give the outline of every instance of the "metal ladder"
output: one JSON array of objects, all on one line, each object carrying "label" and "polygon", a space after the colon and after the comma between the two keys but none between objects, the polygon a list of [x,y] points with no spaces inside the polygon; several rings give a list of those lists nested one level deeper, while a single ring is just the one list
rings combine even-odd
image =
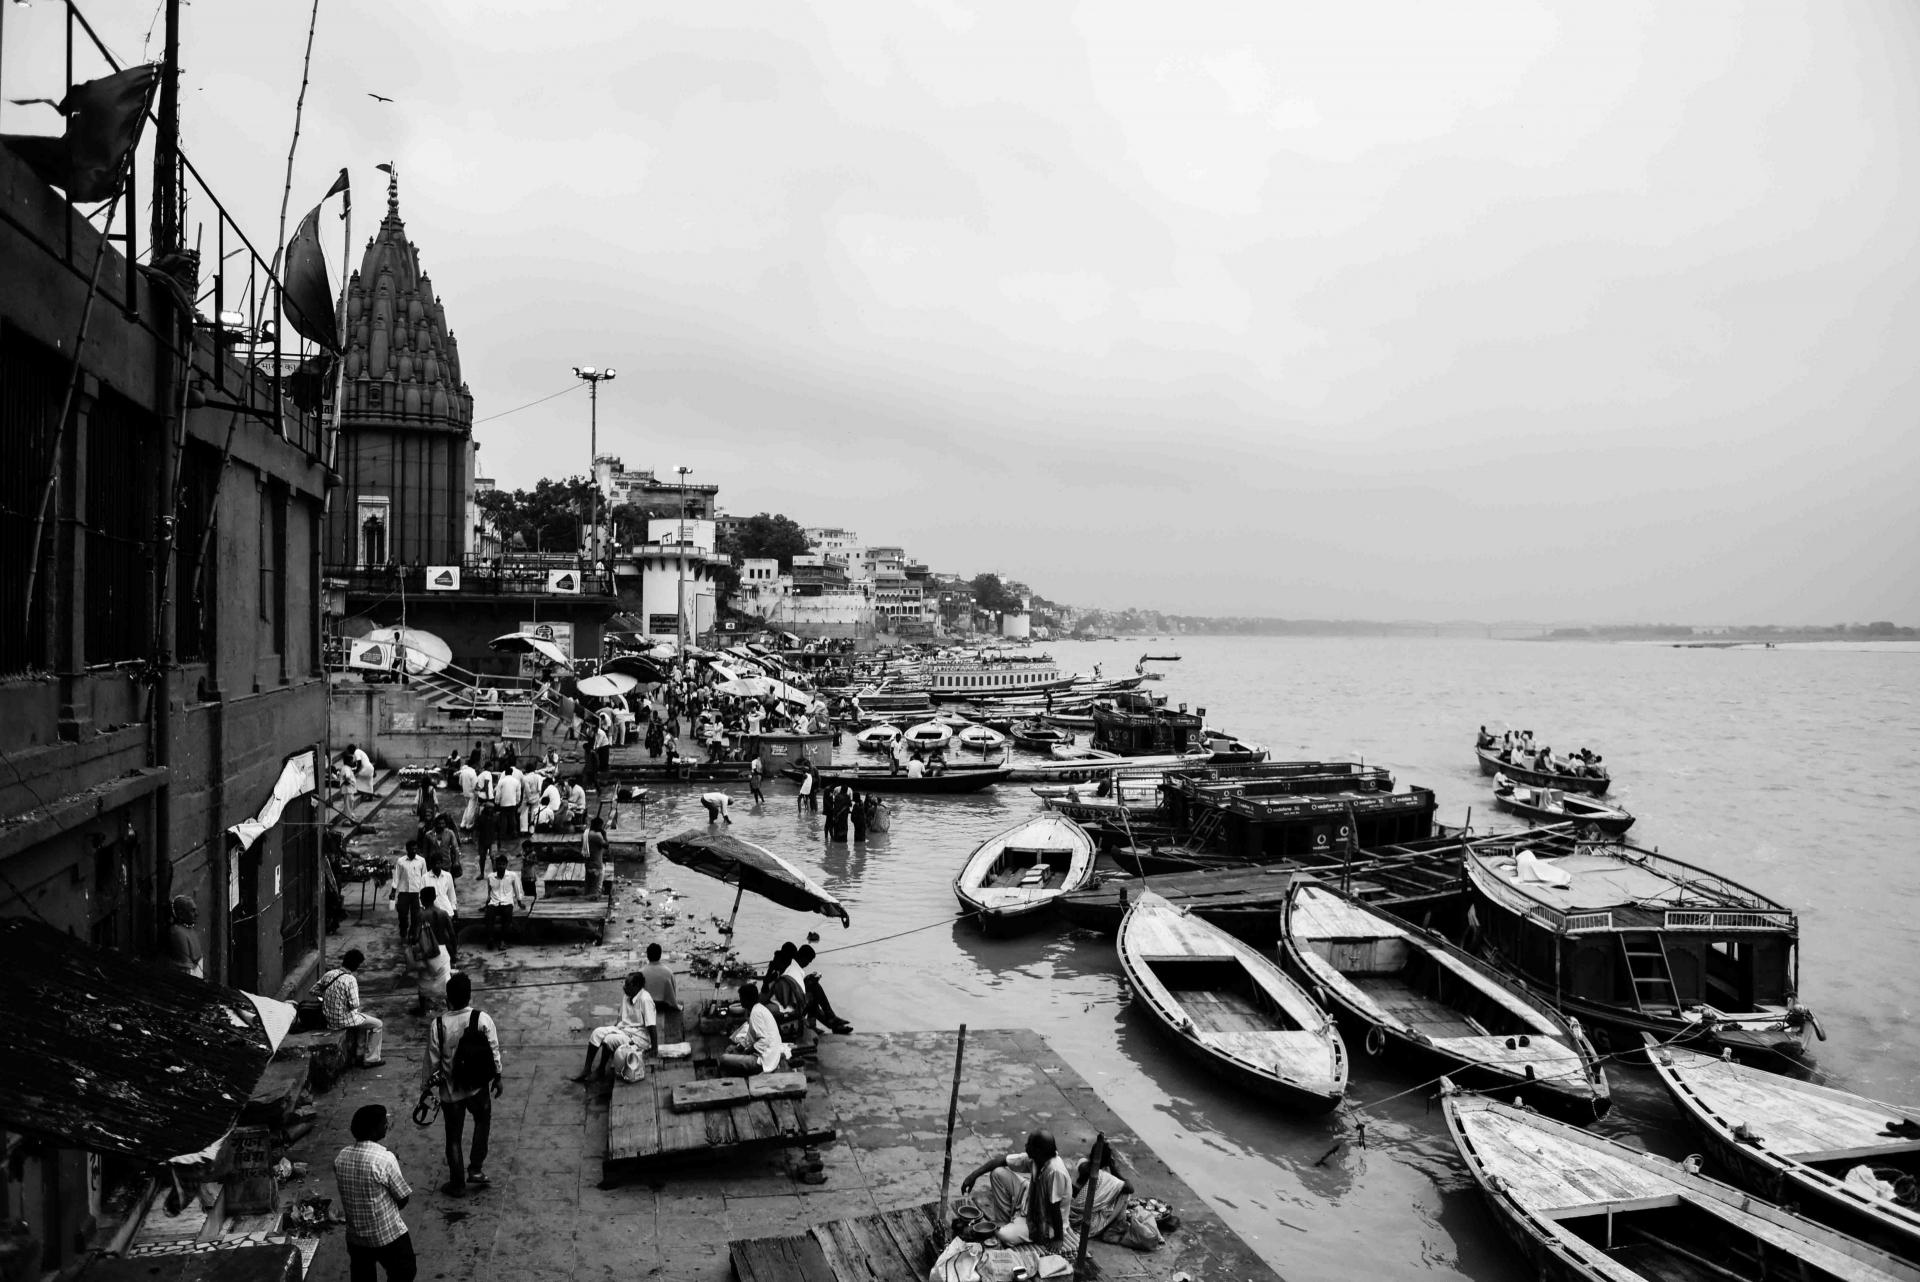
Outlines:
[{"label": "metal ladder", "polygon": [[1652,932],[1623,932],[1617,936],[1632,983],[1634,1002],[1638,1009],[1645,1010],[1651,1007],[1678,1009],[1677,991],[1673,981],[1670,965],[1661,936]]}]

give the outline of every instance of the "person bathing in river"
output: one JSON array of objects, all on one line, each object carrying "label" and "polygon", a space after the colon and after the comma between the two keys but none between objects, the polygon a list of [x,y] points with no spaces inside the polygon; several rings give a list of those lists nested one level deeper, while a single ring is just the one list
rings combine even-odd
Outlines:
[{"label": "person bathing in river", "polygon": [[1037,1245],[1070,1259],[1078,1250],[1078,1235],[1070,1225],[1069,1208],[1072,1197],[1072,1177],[1049,1130],[1037,1129],[1028,1136],[1023,1152],[996,1156],[969,1174],[960,1187],[964,1196],[985,1176],[986,1192],[975,1202],[996,1229],[997,1240],[1005,1246]]}]

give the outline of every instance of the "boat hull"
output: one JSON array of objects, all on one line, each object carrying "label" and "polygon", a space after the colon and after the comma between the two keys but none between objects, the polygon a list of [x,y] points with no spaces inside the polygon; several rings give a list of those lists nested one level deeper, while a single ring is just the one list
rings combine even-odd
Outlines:
[{"label": "boat hull", "polygon": [[1610,790],[1611,777],[1577,776],[1541,771],[1500,760],[1495,753],[1475,747],[1482,774],[1490,777],[1501,772],[1514,780],[1534,786],[1556,788],[1598,796],[1604,795]]},{"label": "boat hull", "polygon": [[1495,792],[1494,803],[1502,810],[1542,824],[1573,824],[1577,830],[1595,829],[1601,834],[1616,836],[1625,834],[1634,824],[1636,817],[1622,810],[1609,815],[1576,815],[1522,802]]},{"label": "boat hull", "polygon": [[1006,937],[1029,932],[1047,924],[1055,918],[1059,896],[1013,908],[989,907],[970,897],[965,890],[956,888],[955,896],[963,915],[988,937]]},{"label": "boat hull", "polygon": [[1136,996],[1131,1004],[1145,1012],[1145,1017],[1191,1061],[1208,1070],[1241,1091],[1293,1111],[1315,1115],[1329,1113],[1339,1105],[1344,1093],[1331,1093],[1305,1089],[1268,1074],[1257,1072],[1202,1045],[1160,1016],[1159,1012]]},{"label": "boat hull", "polygon": [[1011,772],[1004,768],[950,768],[944,772],[913,777],[905,773],[893,774],[885,770],[818,770],[818,779],[823,786],[844,784],[862,793],[938,795],[959,794],[980,790],[1006,780]]}]

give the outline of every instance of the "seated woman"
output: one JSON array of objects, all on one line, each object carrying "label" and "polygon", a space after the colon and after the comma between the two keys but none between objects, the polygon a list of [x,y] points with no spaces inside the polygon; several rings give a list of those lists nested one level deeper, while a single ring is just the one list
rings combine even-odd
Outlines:
[{"label": "seated woman", "polygon": [[[1072,1229],[1098,1238],[1118,1221],[1134,1188],[1115,1171],[1112,1150],[1108,1148],[1104,1152],[1100,1169],[1090,1172],[1090,1159],[1083,1159],[1076,1164],[1070,1219]],[[1090,1173],[1096,1181],[1090,1217],[1083,1217],[1087,1183]]]},{"label": "seated woman", "polygon": [[988,1178],[986,1193],[976,1202],[996,1229],[996,1239],[1005,1246],[1034,1245],[1070,1258],[1078,1251],[1078,1235],[1069,1222],[1069,1207],[1072,1197],[1072,1179],[1050,1132],[1041,1128],[1028,1135],[1023,1152],[996,1156],[968,1175],[960,1187],[964,1195],[984,1176]]},{"label": "seated woman", "polygon": [[[610,1065],[616,1051],[627,1044],[637,1044],[644,1051],[657,1049],[659,1033],[657,1009],[640,972],[635,972],[624,980],[622,1008],[617,1022],[595,1028],[591,1033],[582,1072],[571,1080],[586,1082],[598,1071]],[[600,1057],[599,1063],[594,1062],[597,1053]]]},{"label": "seated woman", "polygon": [[774,1014],[762,1000],[758,986],[749,982],[739,989],[740,1002],[747,1014],[746,1022],[731,1035],[730,1042],[735,1049],[718,1057],[718,1063],[723,1074],[746,1077],[776,1070],[785,1058],[787,1047],[782,1039]]}]

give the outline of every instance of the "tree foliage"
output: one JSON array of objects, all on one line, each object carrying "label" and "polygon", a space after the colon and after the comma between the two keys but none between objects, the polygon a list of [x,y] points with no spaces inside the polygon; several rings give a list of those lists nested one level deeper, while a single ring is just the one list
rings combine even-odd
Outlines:
[{"label": "tree foliage", "polygon": [[746,519],[719,550],[738,559],[777,559],[781,573],[791,572],[793,556],[807,553],[810,544],[798,523],[783,515],[762,512]]},{"label": "tree foliage", "polygon": [[1021,598],[1007,589],[999,577],[992,573],[981,573],[971,580],[975,609],[996,613],[1017,612],[1022,608]]},{"label": "tree foliage", "polygon": [[593,486],[588,477],[576,475],[560,480],[541,478],[532,490],[494,490],[477,495],[477,504],[494,519],[505,547],[517,550],[520,544],[526,551],[579,552],[582,531],[589,518]]}]

